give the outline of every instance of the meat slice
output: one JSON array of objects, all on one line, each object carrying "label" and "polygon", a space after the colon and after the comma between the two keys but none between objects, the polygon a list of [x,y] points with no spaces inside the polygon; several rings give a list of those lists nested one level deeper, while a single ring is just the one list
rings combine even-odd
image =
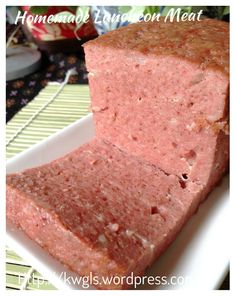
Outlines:
[{"label": "meat slice", "polygon": [[62,158],[37,168],[29,169],[21,173],[7,175],[7,218],[23,230],[29,237],[35,241],[52,255],[80,275],[88,275],[91,271],[93,276],[97,276],[101,282],[98,288],[106,288],[119,289],[127,286],[125,282],[119,285],[111,284],[102,284],[102,276],[127,276],[132,272],[137,275],[143,273],[146,267],[164,251],[180,230],[188,218],[197,209],[201,196],[201,192],[189,192],[188,187],[194,186],[187,182],[185,186],[176,176],[166,174],[154,166],[134,156],[130,156],[113,145],[101,140],[94,140]]},{"label": "meat slice", "polygon": [[109,141],[130,153],[138,156],[162,168],[165,172],[186,178],[204,187],[206,193],[210,191],[220,179],[228,167],[228,147],[229,141],[228,132],[229,46],[229,28],[227,23],[216,20],[205,19],[200,21],[190,22],[142,22],[118,29],[85,44],[86,62],[89,73],[89,83],[96,128],[96,135]]}]

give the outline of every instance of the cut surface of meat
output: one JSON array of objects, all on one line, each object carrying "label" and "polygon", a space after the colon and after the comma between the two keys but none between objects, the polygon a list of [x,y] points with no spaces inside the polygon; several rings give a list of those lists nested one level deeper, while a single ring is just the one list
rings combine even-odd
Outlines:
[{"label": "cut surface of meat", "polygon": [[165,23],[161,22],[139,23],[109,33],[85,44],[86,62],[89,73],[90,90],[97,136],[102,137],[130,153],[138,156],[158,166],[168,173],[186,177],[195,182],[207,187],[208,193],[220,179],[228,167],[228,115],[229,63],[228,59],[229,49],[229,43],[228,24],[221,21],[206,19],[199,22],[181,22]]},{"label": "cut surface of meat", "polygon": [[[128,155],[113,145],[100,140],[95,140],[62,158],[51,163],[16,174],[12,174],[7,177],[7,218],[24,230],[30,238],[34,240],[60,261],[81,275],[87,275],[91,272],[100,278],[104,276],[126,276],[133,272],[138,275],[142,273],[148,265],[166,249],[188,218],[197,208],[201,196],[199,192],[189,192],[187,181],[184,189],[178,177],[171,175],[167,175],[162,171],[148,163],[140,161],[137,157]],[[119,286],[111,286],[101,285],[100,288],[122,288]]]}]

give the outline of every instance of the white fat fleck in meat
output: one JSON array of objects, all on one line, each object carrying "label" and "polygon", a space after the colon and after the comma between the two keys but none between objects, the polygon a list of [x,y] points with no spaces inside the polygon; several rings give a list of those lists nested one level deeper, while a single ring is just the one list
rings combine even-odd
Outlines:
[{"label": "white fat fleck in meat", "polygon": [[67,188],[62,189],[63,192],[68,192],[70,190]]},{"label": "white fat fleck in meat", "polygon": [[43,242],[40,238],[36,237],[35,240],[40,246],[43,246]]},{"label": "white fat fleck in meat", "polygon": [[94,153],[90,150],[86,150],[86,151],[88,154],[92,154]]},{"label": "white fat fleck in meat", "polygon": [[98,112],[101,111],[101,107],[97,106],[93,106],[95,107],[92,107],[92,111],[94,112]]},{"label": "white fat fleck in meat", "polygon": [[134,233],[134,231],[127,229],[126,232],[127,237],[128,236],[132,236]]},{"label": "white fat fleck in meat", "polygon": [[219,115],[217,113],[215,114],[209,115],[205,118],[210,122],[214,122],[218,120],[219,119]]},{"label": "white fat fleck in meat", "polygon": [[119,230],[119,224],[115,223],[109,223],[107,227],[112,231],[115,232]]},{"label": "white fat fleck in meat", "polygon": [[99,106],[93,106],[92,109],[93,112],[99,112],[107,110],[109,108],[106,106],[101,107]]},{"label": "white fat fleck in meat", "polygon": [[215,169],[219,168],[220,164],[218,161],[214,166]]},{"label": "white fat fleck in meat", "polygon": [[150,248],[152,251],[155,247],[156,246],[147,239],[141,235],[132,230],[127,229],[126,231],[126,235],[130,237],[133,236],[139,239],[141,242],[144,248]]},{"label": "white fat fleck in meat", "polygon": [[101,222],[104,221],[104,216],[101,214],[97,214],[96,216],[97,220]]},{"label": "white fat fleck in meat", "polygon": [[60,205],[58,208],[59,211],[63,211],[65,209],[65,205]]},{"label": "white fat fleck in meat", "polygon": [[94,77],[95,75],[95,73],[93,72],[89,72],[88,75],[88,77]]},{"label": "white fat fleck in meat", "polygon": [[193,123],[186,125],[186,129],[190,131],[191,131],[196,127],[196,123],[195,122],[191,122]]},{"label": "white fat fleck in meat", "polygon": [[104,234],[100,234],[98,237],[98,241],[103,244],[106,244],[107,240]]}]

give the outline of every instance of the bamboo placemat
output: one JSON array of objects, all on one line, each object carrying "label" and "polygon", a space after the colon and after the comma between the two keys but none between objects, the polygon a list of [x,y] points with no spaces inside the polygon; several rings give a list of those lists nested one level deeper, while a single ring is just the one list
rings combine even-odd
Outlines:
[{"label": "bamboo placemat", "polygon": [[[36,97],[15,115],[11,121],[9,121],[6,127],[6,140],[13,139],[6,148],[6,154],[7,160],[20,152],[41,141],[47,137],[89,113],[90,99],[88,85],[65,85],[63,89],[55,99],[41,112],[33,119],[31,123],[18,134],[19,131],[22,127],[45,103],[49,101],[58,90],[60,84],[49,83]],[[6,289],[27,290],[53,290],[56,288],[41,276],[30,264],[30,262],[27,263],[12,250],[6,247]],[[17,133],[18,135],[14,138]]]}]

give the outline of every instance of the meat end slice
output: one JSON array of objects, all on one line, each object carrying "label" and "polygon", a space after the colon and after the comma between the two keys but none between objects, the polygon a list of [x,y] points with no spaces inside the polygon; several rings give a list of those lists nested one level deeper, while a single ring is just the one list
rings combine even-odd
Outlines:
[{"label": "meat end slice", "polygon": [[183,176],[204,187],[208,193],[220,179],[228,167],[228,149],[229,141],[228,132],[229,46],[229,28],[228,23],[216,20],[205,19],[197,22],[143,22],[135,24],[113,31],[85,44],[86,62],[89,73],[89,82],[97,136],[106,139],[130,153],[138,156],[158,166],[168,173]]},{"label": "meat end slice", "polygon": [[146,268],[161,254],[174,239],[188,218],[194,213],[198,206],[201,198],[201,191],[193,192],[194,184],[188,181],[184,184],[176,176],[167,175],[160,170],[134,156],[130,156],[113,145],[101,140],[94,140],[64,157],[45,165],[7,176],[7,218],[19,227],[32,239],[65,265],[80,275],[89,275],[91,271],[93,275],[98,277],[102,284],[96,288],[111,289],[119,289],[127,286],[125,282],[120,285],[102,283],[102,277],[121,276],[127,276],[132,272],[137,275],[142,274]]}]

